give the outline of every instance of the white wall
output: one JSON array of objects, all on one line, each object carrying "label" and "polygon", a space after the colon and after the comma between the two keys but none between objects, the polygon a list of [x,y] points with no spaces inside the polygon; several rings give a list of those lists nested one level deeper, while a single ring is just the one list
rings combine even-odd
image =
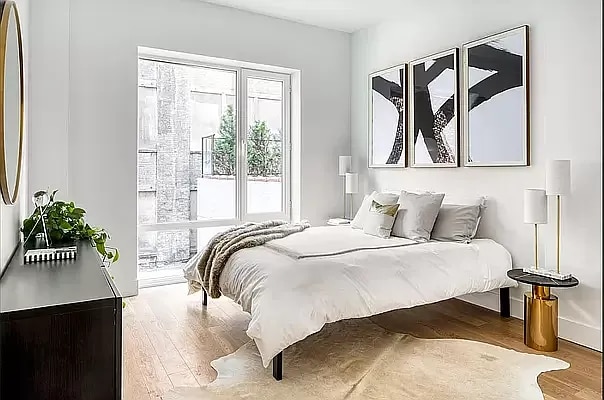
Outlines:
[{"label": "white wall", "polygon": [[350,36],[346,34],[212,5],[196,0],[106,0],[57,0],[32,3],[32,28],[31,171],[31,190],[48,187],[61,189],[60,196],[70,198],[87,210],[90,221],[106,228],[112,235],[112,244],[120,248],[122,257],[112,270],[123,294],[136,294],[136,222],[137,76],[137,45],[292,68],[300,70],[301,112],[301,216],[316,224],[339,212],[343,199],[337,168],[337,156],[350,152]]},{"label": "white wall", "polygon": [[[560,336],[601,350],[602,210],[602,112],[602,31],[601,2],[597,0],[572,1],[568,0],[511,0],[507,1],[435,0],[427,6],[425,2],[411,2],[407,14],[399,19],[357,32],[352,36],[352,102],[351,106],[352,152],[356,170],[361,171],[360,184],[364,191],[401,188],[440,191],[456,195],[467,194],[487,195],[492,200],[481,228],[482,235],[496,239],[512,252],[515,266],[529,265],[532,257],[532,227],[523,224],[523,188],[544,187],[546,159],[566,158],[572,159],[572,195],[563,199],[562,252],[563,270],[570,272],[580,279],[581,285],[576,288],[554,291],[560,299]],[[532,167],[523,168],[390,169],[367,169],[367,76],[370,72],[456,46],[522,24],[530,24],[531,133]],[[543,227],[542,242],[548,246],[543,251],[550,267],[555,265],[554,215],[551,211],[549,225]],[[498,307],[496,295],[490,294],[471,296],[465,299],[493,308]],[[521,318],[523,288],[513,291],[513,314]]]},{"label": "white wall", "polygon": [[0,198],[0,274],[8,262],[19,241],[19,230],[21,221],[25,216],[27,200],[28,174],[27,140],[28,134],[28,104],[27,99],[29,87],[29,81],[28,77],[29,71],[29,31],[30,27],[29,20],[29,12],[30,4],[29,0],[16,0],[17,8],[19,13],[23,38],[24,56],[24,80],[26,97],[24,102],[25,108],[24,145],[22,173],[20,187],[19,199],[14,205],[8,206],[3,203]]},{"label": "white wall", "polygon": [[57,196],[61,198],[69,198],[68,181],[68,152],[69,148],[68,135],[69,106],[68,102],[69,82],[69,0],[57,0],[52,2],[44,1],[32,1],[31,18],[30,97],[30,139],[29,154],[32,166],[29,173],[30,193],[44,189],[59,190]]}]

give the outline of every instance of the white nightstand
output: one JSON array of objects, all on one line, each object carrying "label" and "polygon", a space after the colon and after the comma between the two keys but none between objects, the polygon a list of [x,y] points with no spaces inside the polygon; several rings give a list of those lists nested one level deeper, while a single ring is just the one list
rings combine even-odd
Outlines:
[{"label": "white nightstand", "polygon": [[351,221],[351,220],[343,218],[331,218],[327,221],[327,225],[336,226],[346,226],[350,225]]}]

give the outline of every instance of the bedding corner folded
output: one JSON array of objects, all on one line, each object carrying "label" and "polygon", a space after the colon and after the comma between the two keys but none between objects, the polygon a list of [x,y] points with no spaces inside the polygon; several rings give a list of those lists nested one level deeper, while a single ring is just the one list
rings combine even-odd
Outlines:
[{"label": "bedding corner folded", "polygon": [[184,275],[189,284],[189,294],[194,293],[203,288],[212,298],[218,298],[222,295],[219,284],[220,276],[230,257],[239,250],[263,245],[269,241],[285,237],[303,231],[311,226],[307,221],[292,224],[282,220],[272,220],[259,223],[246,223],[229,229],[214,236],[203,251],[199,253],[188,262],[184,270]]}]

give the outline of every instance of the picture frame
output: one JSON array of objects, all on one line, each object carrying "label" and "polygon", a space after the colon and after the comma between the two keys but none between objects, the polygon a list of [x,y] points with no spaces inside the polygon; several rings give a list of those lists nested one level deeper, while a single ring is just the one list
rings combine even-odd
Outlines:
[{"label": "picture frame", "polygon": [[410,166],[418,168],[427,167],[458,167],[460,158],[459,77],[459,48],[452,48],[409,62],[409,134]]},{"label": "picture frame", "polygon": [[523,25],[518,27],[466,43],[462,45],[463,67],[462,107],[463,127],[464,166],[470,167],[523,166],[530,166],[530,125],[529,56],[529,25]]},{"label": "picture frame", "polygon": [[403,168],[407,166],[407,139],[408,115],[407,111],[408,103],[407,95],[408,75],[406,62],[369,74],[368,80],[368,168]]}]

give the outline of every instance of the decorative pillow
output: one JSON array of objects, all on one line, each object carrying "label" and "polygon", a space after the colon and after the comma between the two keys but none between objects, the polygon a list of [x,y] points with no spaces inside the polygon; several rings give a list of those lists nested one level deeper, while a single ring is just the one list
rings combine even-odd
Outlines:
[{"label": "decorative pillow", "polygon": [[428,241],[443,200],[445,194],[427,193],[418,194],[402,191],[399,198],[400,207],[395,219],[392,231],[393,236],[403,237],[419,241]]},{"label": "decorative pillow", "polygon": [[365,195],[362,203],[355,215],[355,216],[351,222],[350,226],[355,229],[363,229],[363,222],[369,212],[369,211],[373,197],[377,192],[375,191],[368,195]]},{"label": "decorative pillow", "polygon": [[369,212],[373,200],[377,200],[376,201],[381,204],[386,205],[396,204],[398,200],[399,195],[395,193],[385,193],[387,192],[380,193],[373,191],[370,195],[366,195],[354,218],[351,222],[351,227],[355,229],[363,229],[364,225],[364,221]]},{"label": "decorative pillow", "polygon": [[364,222],[363,229],[364,233],[384,238],[390,237],[391,232],[399,206],[399,204],[381,204],[373,200],[369,212],[366,217]]},{"label": "decorative pillow", "polygon": [[478,226],[481,209],[481,205],[463,205],[443,204],[440,209],[431,234],[432,239],[440,241],[452,241],[469,243],[474,236]]},{"label": "decorative pillow", "polygon": [[480,211],[478,216],[476,225],[474,231],[471,236],[471,240],[476,236],[480,222],[482,218],[487,207],[487,197],[483,196],[470,196],[464,195],[460,196],[450,195],[446,195],[445,204],[463,205],[472,206],[479,206]]}]

